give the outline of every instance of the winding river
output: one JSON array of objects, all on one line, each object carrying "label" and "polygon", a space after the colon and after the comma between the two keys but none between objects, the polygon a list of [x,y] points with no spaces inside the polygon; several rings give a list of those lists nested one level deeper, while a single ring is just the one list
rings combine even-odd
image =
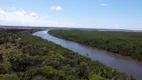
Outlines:
[{"label": "winding river", "polygon": [[106,64],[108,66],[118,70],[120,72],[124,72],[129,75],[133,75],[136,79],[137,80],[142,80],[142,62],[137,61],[127,57],[123,57],[123,56],[117,54],[111,53],[104,51],[96,49],[82,45],[79,44],[75,42],[69,41],[55,37],[48,34],[48,30],[46,31],[41,31],[33,33],[33,35],[37,36],[50,41],[57,44],[63,46],[61,47],[67,48],[82,55],[85,55],[90,54],[87,56],[93,60],[97,60],[102,63]]}]

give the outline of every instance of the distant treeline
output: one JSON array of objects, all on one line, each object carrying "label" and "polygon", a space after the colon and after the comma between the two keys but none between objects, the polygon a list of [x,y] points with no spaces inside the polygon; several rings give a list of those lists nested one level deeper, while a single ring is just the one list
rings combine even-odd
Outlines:
[{"label": "distant treeline", "polygon": [[82,44],[85,45],[101,49],[115,53],[117,53],[125,56],[129,56],[133,58],[138,60],[142,60],[142,33],[136,32],[119,32],[103,31],[92,31],[70,30],[53,30],[49,31],[50,34],[54,36],[68,40],[74,41]]},{"label": "distant treeline", "polygon": [[[114,69],[108,67],[102,64],[97,61],[93,61],[90,59],[84,56],[82,56],[78,54],[53,43],[43,39],[30,35],[35,31],[31,30],[12,30],[14,29],[9,30],[5,30],[1,29],[0,32],[0,80],[126,80],[128,77],[123,73],[118,72]],[[127,80],[134,80],[134,77],[129,77],[131,78]]]}]

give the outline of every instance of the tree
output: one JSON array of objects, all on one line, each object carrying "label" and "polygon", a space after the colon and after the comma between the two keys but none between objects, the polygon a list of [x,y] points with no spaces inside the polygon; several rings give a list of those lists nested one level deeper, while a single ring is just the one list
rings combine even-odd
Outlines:
[{"label": "tree", "polygon": [[6,74],[4,75],[0,75],[0,80],[20,80],[20,78],[17,78],[19,77],[15,74]]},{"label": "tree", "polygon": [[4,62],[3,61],[3,56],[1,52],[0,54],[0,63]]}]

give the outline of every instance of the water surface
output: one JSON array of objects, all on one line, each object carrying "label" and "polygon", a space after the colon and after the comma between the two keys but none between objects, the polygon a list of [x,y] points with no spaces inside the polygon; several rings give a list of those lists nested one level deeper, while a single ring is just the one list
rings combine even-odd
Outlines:
[{"label": "water surface", "polygon": [[69,41],[62,39],[52,36],[47,33],[49,31],[38,31],[40,32],[36,32],[32,35],[38,36],[45,39],[57,44],[63,46],[61,47],[67,48],[82,55],[85,55],[90,54],[87,56],[93,60],[97,60],[102,63],[106,64],[108,66],[118,70],[120,72],[124,72],[129,75],[133,75],[137,80],[142,80],[142,62],[134,60],[130,58],[115,54],[116,53],[110,53],[106,51],[96,49],[82,45],[75,42]]}]

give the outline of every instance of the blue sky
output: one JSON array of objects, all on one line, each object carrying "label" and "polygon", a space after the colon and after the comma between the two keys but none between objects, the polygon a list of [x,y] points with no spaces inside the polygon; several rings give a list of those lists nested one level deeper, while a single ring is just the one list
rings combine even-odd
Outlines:
[{"label": "blue sky", "polygon": [[40,26],[44,26],[69,27],[73,27],[92,28],[100,28],[123,29],[129,29],[142,30],[142,0],[0,0],[0,24],[3,25],[15,25]]}]

